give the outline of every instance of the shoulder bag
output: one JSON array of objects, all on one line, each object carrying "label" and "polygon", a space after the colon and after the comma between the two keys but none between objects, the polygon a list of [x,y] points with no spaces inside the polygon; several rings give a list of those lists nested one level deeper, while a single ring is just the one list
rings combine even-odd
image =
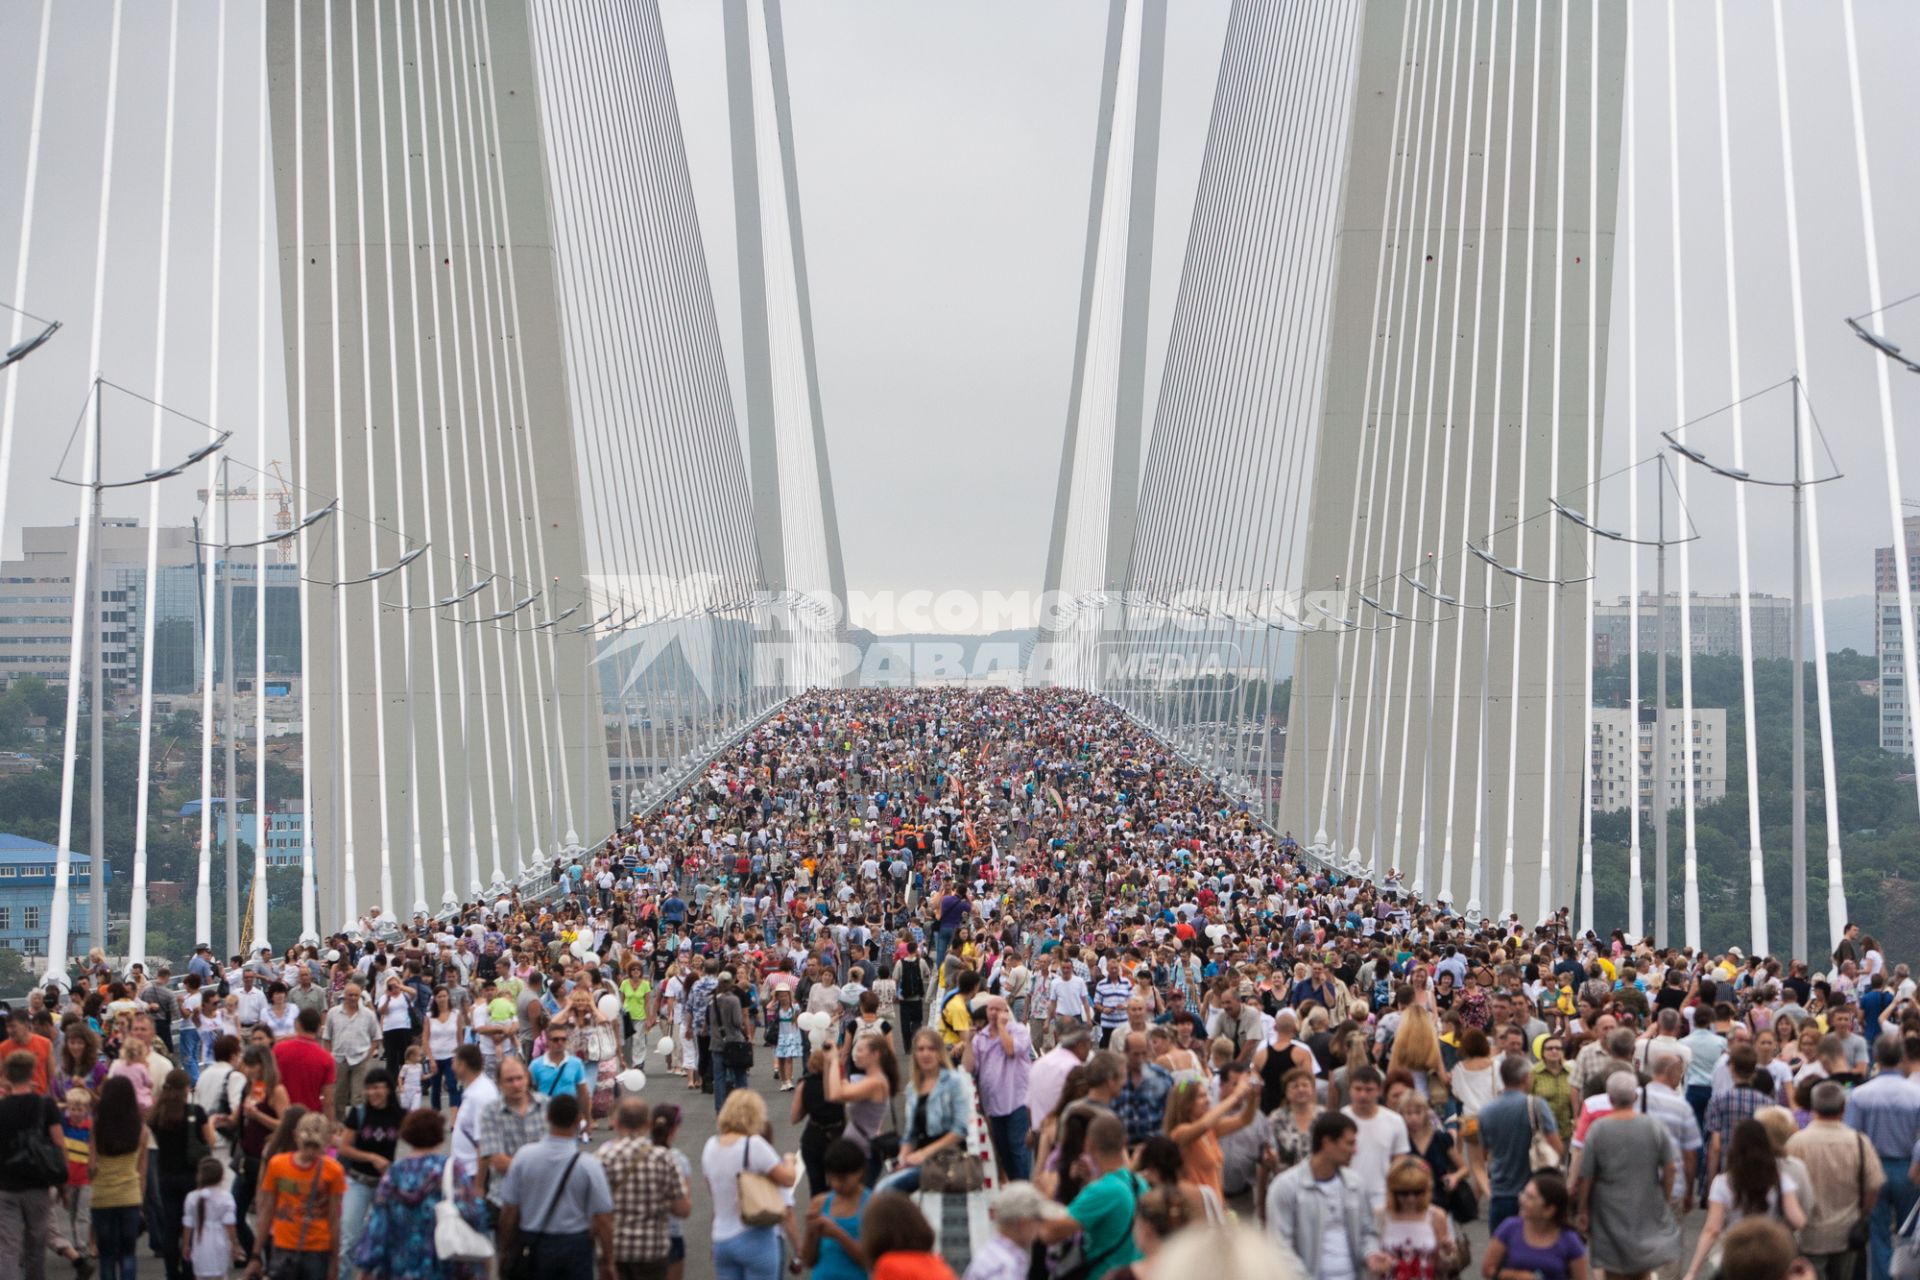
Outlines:
[{"label": "shoulder bag", "polygon": [[754,1172],[750,1168],[751,1136],[742,1136],[742,1171],[735,1177],[740,1219],[745,1227],[756,1228],[773,1226],[783,1221],[787,1212],[787,1205],[779,1187],[766,1175]]},{"label": "shoulder bag", "polygon": [[469,1224],[462,1216],[458,1207],[454,1177],[456,1160],[450,1155],[444,1158],[440,1201],[435,1205],[434,1256],[442,1262],[486,1262],[494,1259],[495,1251],[492,1239]]},{"label": "shoulder bag", "polygon": [[[524,1218],[517,1236],[514,1256],[508,1260],[502,1274],[502,1280],[538,1280],[540,1273],[539,1261],[547,1232],[530,1230]],[[549,1225],[560,1200],[565,1191],[580,1154],[577,1150],[572,1156],[550,1198],[541,1219],[542,1227]],[[440,1222],[436,1222],[435,1239],[437,1249],[439,1241]]]},{"label": "shoulder bag", "polygon": [[[292,1249],[276,1249],[268,1240],[266,1251],[268,1255],[263,1273],[266,1280],[297,1280],[307,1274],[301,1262],[306,1252],[296,1247]],[[295,1235],[296,1240],[304,1245],[306,1228],[312,1216],[320,1190],[320,1180],[324,1171],[326,1158],[323,1154],[316,1162],[307,1193],[303,1198]]]},{"label": "shoulder bag", "polygon": [[1544,1101],[1532,1095],[1527,1095],[1529,1127],[1530,1131],[1529,1164],[1532,1171],[1558,1171],[1561,1167],[1560,1156],[1551,1143],[1550,1137],[1541,1126],[1539,1120],[1540,1109],[1547,1105]]},{"label": "shoulder bag", "polygon": [[1857,1172],[1857,1188],[1855,1201],[1857,1218],[1849,1228],[1847,1239],[1847,1248],[1859,1255],[1869,1244],[1871,1220],[1870,1215],[1857,1207],[1865,1202],[1866,1174],[1867,1160],[1875,1155],[1862,1134],[1855,1133],[1859,1149],[1859,1160]]},{"label": "shoulder bag", "polygon": [[54,1145],[45,1127],[37,1123],[30,1123],[15,1134],[11,1148],[2,1167],[12,1181],[27,1188],[49,1188],[65,1186],[68,1182],[69,1172],[65,1154]]}]

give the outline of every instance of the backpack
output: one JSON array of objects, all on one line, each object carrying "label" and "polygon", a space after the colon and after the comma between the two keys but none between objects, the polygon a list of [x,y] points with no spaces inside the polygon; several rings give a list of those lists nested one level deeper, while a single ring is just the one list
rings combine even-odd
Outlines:
[{"label": "backpack", "polygon": [[918,957],[911,957],[902,962],[898,986],[899,999],[917,1001],[924,1000],[926,993],[924,971]]}]

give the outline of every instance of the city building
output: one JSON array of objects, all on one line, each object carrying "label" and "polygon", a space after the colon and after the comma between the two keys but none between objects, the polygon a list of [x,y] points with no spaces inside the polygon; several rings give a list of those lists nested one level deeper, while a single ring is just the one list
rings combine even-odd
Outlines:
[{"label": "city building", "polygon": [[[1903,655],[1903,639],[1900,621],[1900,600],[1896,591],[1882,591],[1876,594],[1876,649],[1879,673],[1878,685],[1880,744],[1887,751],[1910,755],[1914,753],[1914,728],[1907,704]],[[1920,631],[1920,600],[1915,601],[1916,631]]]},{"label": "city building", "polygon": [[[1914,730],[1906,698],[1898,575],[1894,547],[1883,547],[1875,549],[1876,619],[1875,628],[1877,663],[1880,676],[1878,684],[1880,743],[1884,750],[1910,755],[1914,752]],[[1920,597],[1920,516],[1904,519],[1904,535],[1910,595]],[[1920,598],[1915,602],[1916,624],[1920,624]]]},{"label": "city building", "polygon": [[[141,649],[147,608],[154,610],[152,667],[154,691],[161,694],[190,693],[199,687],[204,583],[193,528],[169,527],[159,529],[156,573],[149,589],[146,571],[148,530],[134,517],[104,517],[100,531],[102,580],[99,586],[106,674],[115,685],[131,686],[143,673]],[[21,558],[0,562],[0,685],[22,675],[38,675],[58,684],[66,681],[71,663],[74,569],[80,529],[77,522],[64,526],[23,528]],[[267,676],[292,678],[301,674],[297,565],[274,561],[267,565]],[[254,561],[237,557],[231,565],[235,630],[235,662],[242,690],[251,686],[255,654],[253,622],[257,601]],[[215,626],[220,625],[227,583],[224,564],[216,578]],[[225,682],[224,645],[213,646],[216,682]]]},{"label": "city building", "polygon": [[[12,834],[0,833],[0,946],[30,956],[47,955],[57,853],[54,845]],[[70,909],[66,955],[85,955],[91,939],[90,905],[91,862],[83,852],[71,858],[69,883]],[[109,885],[112,878],[110,866],[105,872]]]},{"label": "city building", "polygon": [[1599,813],[1629,808],[1637,786],[1642,810],[1657,810],[1661,786],[1665,788],[1667,808],[1685,805],[1685,768],[1690,756],[1694,776],[1696,805],[1722,798],[1726,792],[1726,710],[1696,707],[1690,731],[1678,707],[1668,708],[1666,748],[1656,754],[1656,708],[1644,707],[1636,727],[1627,708],[1595,708],[1591,754],[1593,808]]},{"label": "city building", "polygon": [[[266,860],[269,867],[298,866],[301,860],[301,844],[304,832],[304,811],[299,799],[289,799],[277,810],[268,810]],[[239,800],[234,826],[238,843],[248,850],[254,849],[258,826],[252,800]],[[214,797],[211,804],[214,815],[212,839],[215,849],[224,849],[227,831],[225,797]],[[182,805],[178,816],[188,819],[198,819],[201,808],[200,800],[194,799]]]},{"label": "city building", "polygon": [[[1909,584],[1910,591],[1920,591],[1920,516],[1907,516],[1903,523],[1910,579]],[[1882,547],[1875,550],[1875,593],[1898,593],[1898,584],[1893,547]]]},{"label": "city building", "polygon": [[[73,583],[80,525],[78,521],[66,526],[22,528],[20,559],[0,561],[0,681],[33,674],[64,684],[69,671],[74,614]],[[98,591],[105,670],[110,681],[123,682],[136,678],[139,627],[134,622],[125,577],[144,578],[148,535],[135,518],[105,517],[98,531],[103,580]],[[161,529],[157,560],[162,567],[192,566],[195,552],[190,529]]]},{"label": "city building", "polygon": [[[1680,595],[1669,593],[1661,609],[1652,593],[1643,593],[1637,609],[1622,595],[1614,605],[1596,603],[1593,642],[1596,662],[1606,666],[1630,655],[1635,649],[1634,622],[1637,617],[1638,651],[1655,654],[1663,631],[1668,654],[1677,655],[1680,649]],[[1740,596],[1694,593],[1689,599],[1690,639],[1694,655],[1735,656],[1741,655]],[[1792,658],[1792,606],[1789,598],[1755,593],[1751,598],[1753,653],[1755,660]]]}]

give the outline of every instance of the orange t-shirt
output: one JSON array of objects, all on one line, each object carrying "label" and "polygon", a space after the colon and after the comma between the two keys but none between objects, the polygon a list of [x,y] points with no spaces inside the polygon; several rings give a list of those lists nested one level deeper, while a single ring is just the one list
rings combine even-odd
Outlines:
[{"label": "orange t-shirt", "polygon": [[[50,1069],[52,1054],[52,1044],[48,1039],[35,1033],[30,1035],[28,1043],[23,1047],[9,1035],[0,1040],[0,1060],[15,1052],[29,1053],[35,1060],[34,1086],[35,1091],[44,1095],[48,1093],[50,1086]],[[55,1102],[64,1102],[62,1098]]]},{"label": "orange t-shirt", "polygon": [[335,1207],[333,1198],[344,1193],[346,1180],[342,1164],[330,1157],[322,1156],[317,1166],[301,1169],[290,1151],[272,1157],[262,1174],[260,1191],[273,1196],[272,1244],[276,1249],[330,1252],[337,1248],[333,1222]]}]

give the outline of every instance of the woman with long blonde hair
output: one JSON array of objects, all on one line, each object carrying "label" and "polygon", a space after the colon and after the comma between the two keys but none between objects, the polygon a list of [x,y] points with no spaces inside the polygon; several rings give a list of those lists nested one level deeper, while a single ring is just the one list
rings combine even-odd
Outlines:
[{"label": "woman with long blonde hair", "polygon": [[1435,1083],[1445,1081],[1447,1073],[1441,1050],[1437,1026],[1431,1012],[1417,1002],[1406,1009],[1395,1033],[1388,1065],[1389,1072],[1404,1069],[1412,1076],[1416,1089],[1422,1097],[1432,1097]]}]

